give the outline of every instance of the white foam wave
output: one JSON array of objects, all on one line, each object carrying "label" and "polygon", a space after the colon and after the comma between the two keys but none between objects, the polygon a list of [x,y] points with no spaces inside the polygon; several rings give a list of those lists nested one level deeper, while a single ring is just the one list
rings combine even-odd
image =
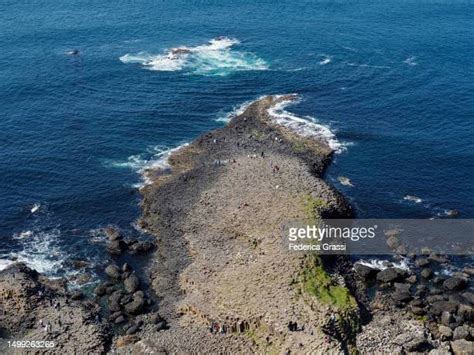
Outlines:
[{"label": "white foam wave", "polygon": [[33,231],[29,230],[25,231],[23,231],[19,233],[14,234],[13,237],[15,239],[22,239],[31,237],[33,235]]},{"label": "white foam wave", "polygon": [[58,239],[60,235],[60,231],[56,229],[48,232],[37,232],[27,231],[14,235],[14,238],[22,240],[22,250],[7,254],[0,257],[0,271],[6,268],[16,262],[21,262],[40,273],[50,276],[55,275],[62,265],[65,256],[61,251],[58,245]]},{"label": "white foam wave", "polygon": [[377,270],[384,270],[388,268],[389,267],[394,267],[408,271],[410,270],[410,267],[408,262],[407,259],[403,259],[397,262],[390,262],[386,260],[376,259],[371,259],[369,260],[360,260],[355,263],[355,264],[359,264],[370,267]]},{"label": "white foam wave", "polygon": [[[326,126],[319,124],[315,118],[310,116],[300,117],[284,109],[289,106],[298,102],[294,100],[283,100],[269,109],[268,112],[273,118],[275,123],[286,127],[304,137],[313,137],[317,139],[320,139],[327,143],[329,147],[337,153],[343,152],[346,148],[336,137],[334,133]],[[277,95],[276,98],[281,97],[281,95]]]},{"label": "white foam wave", "polygon": [[318,63],[321,65],[325,65],[331,63],[332,59],[330,56],[322,55],[323,59]]},{"label": "white foam wave", "polygon": [[265,96],[261,96],[255,100],[250,100],[238,105],[235,105],[231,111],[223,114],[220,114],[214,121],[228,123],[231,119],[240,115],[244,113],[247,108],[253,103],[263,98]]},{"label": "white foam wave", "polygon": [[240,43],[237,39],[225,37],[218,37],[205,44],[193,47],[189,47],[183,46],[169,49],[166,53],[157,55],[141,52],[137,54],[127,54],[119,58],[124,63],[138,63],[150,70],[159,71],[177,71],[186,70],[193,74],[204,75],[226,75],[232,72],[238,71],[259,70],[265,70],[269,68],[266,62],[252,53],[239,51],[232,49],[232,47]]},{"label": "white foam wave", "polygon": [[119,59],[124,63],[137,63],[147,67],[152,70],[161,71],[177,71],[182,70],[186,62],[186,56],[178,57],[170,57],[167,55],[152,55],[145,52],[141,52],[135,55],[126,54]]},{"label": "white foam wave", "polygon": [[129,156],[126,161],[110,162],[106,165],[117,168],[128,168],[133,170],[140,174],[142,181],[139,183],[132,185],[136,188],[141,188],[152,183],[152,178],[153,172],[158,170],[165,171],[170,169],[170,165],[168,160],[171,154],[180,149],[190,144],[186,143],[174,148],[159,146],[157,146],[150,148],[147,153]]},{"label": "white foam wave", "polygon": [[40,203],[35,203],[32,207],[30,211],[33,214],[37,212],[37,210],[38,212],[41,206]]},{"label": "white foam wave", "polygon": [[405,195],[403,199],[407,201],[413,202],[416,203],[421,203],[423,200],[420,198],[416,196],[410,195]]},{"label": "white foam wave", "polygon": [[418,63],[417,64],[416,59],[417,57],[415,56],[411,56],[407,58],[404,62],[406,64],[412,66],[416,66]]}]

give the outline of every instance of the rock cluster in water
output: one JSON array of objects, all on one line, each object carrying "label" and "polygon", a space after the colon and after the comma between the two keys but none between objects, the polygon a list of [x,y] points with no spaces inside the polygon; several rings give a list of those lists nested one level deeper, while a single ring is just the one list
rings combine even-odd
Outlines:
[{"label": "rock cluster in water", "polygon": [[[474,294],[468,286],[472,281],[474,269],[468,268],[450,275],[443,275],[443,271],[449,264],[449,257],[436,254],[425,248],[423,255],[405,255],[411,266],[410,270],[402,269],[389,264],[383,271],[364,264],[356,264],[354,268],[356,275],[366,289],[375,291],[375,296],[368,304],[368,308],[374,313],[392,314],[421,322],[424,328],[424,333],[406,341],[401,341],[400,348],[406,351],[427,351],[438,348],[456,353],[462,353],[462,349],[472,351],[474,347]],[[387,241],[395,247],[394,241]]]}]

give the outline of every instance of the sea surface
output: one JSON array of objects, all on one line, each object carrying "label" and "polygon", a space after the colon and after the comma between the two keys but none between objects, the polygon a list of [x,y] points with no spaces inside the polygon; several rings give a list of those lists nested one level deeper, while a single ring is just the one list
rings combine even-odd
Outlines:
[{"label": "sea surface", "polygon": [[[14,260],[22,260],[39,271],[55,277],[72,271],[67,259],[84,257],[99,265],[107,260],[100,228],[115,224],[127,235],[141,234],[133,224],[139,215],[139,187],[146,182],[141,173],[146,167],[165,164],[170,150],[192,140],[202,133],[224,125],[245,103],[266,94],[299,93],[299,103],[274,110],[281,122],[328,140],[337,153],[325,177],[348,197],[362,218],[420,218],[443,217],[450,209],[458,209],[460,218],[474,218],[474,140],[473,5],[471,1],[185,1],[2,1],[0,8],[0,270]],[[339,184],[338,176],[348,176],[354,187]]]}]

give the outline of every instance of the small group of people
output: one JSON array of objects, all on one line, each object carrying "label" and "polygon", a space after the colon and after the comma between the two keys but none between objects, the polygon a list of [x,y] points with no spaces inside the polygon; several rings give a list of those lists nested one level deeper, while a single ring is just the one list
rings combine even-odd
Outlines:
[{"label": "small group of people", "polygon": [[211,334],[223,334],[227,333],[227,327],[225,324],[221,324],[221,326],[219,323],[212,321],[209,326],[209,330]]}]

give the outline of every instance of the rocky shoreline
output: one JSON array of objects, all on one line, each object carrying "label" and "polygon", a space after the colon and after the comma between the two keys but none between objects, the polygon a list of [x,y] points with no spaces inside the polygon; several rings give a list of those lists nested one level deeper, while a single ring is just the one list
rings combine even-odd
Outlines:
[{"label": "rocky shoreline", "polygon": [[[79,291],[71,291],[63,281],[49,280],[18,263],[0,273],[0,299],[3,308],[0,320],[0,333],[6,339],[53,340],[57,344],[54,349],[42,349],[35,352],[88,353],[297,353],[381,352],[390,353],[424,352],[461,354],[473,352],[473,294],[465,288],[472,275],[471,271],[437,280],[429,274],[429,264],[443,264],[442,256],[430,255],[412,259],[419,268],[408,272],[390,266],[381,271],[359,264],[354,265],[345,257],[320,257],[288,252],[281,245],[281,226],[291,220],[311,220],[315,218],[349,218],[353,216],[352,208],[339,193],[320,178],[334,153],[324,140],[298,135],[293,131],[276,123],[268,110],[281,102],[297,99],[294,95],[264,97],[253,103],[225,127],[205,134],[169,156],[170,169],[146,171],[146,178],[153,183],[141,189],[143,214],[138,223],[140,227],[155,236],[154,242],[126,240],[114,229],[107,229],[107,249],[111,255],[152,253],[146,272],[134,270],[127,264],[110,263],[104,271],[107,278],[87,297]],[[6,346],[5,340],[0,346],[1,353],[23,351]]]}]

